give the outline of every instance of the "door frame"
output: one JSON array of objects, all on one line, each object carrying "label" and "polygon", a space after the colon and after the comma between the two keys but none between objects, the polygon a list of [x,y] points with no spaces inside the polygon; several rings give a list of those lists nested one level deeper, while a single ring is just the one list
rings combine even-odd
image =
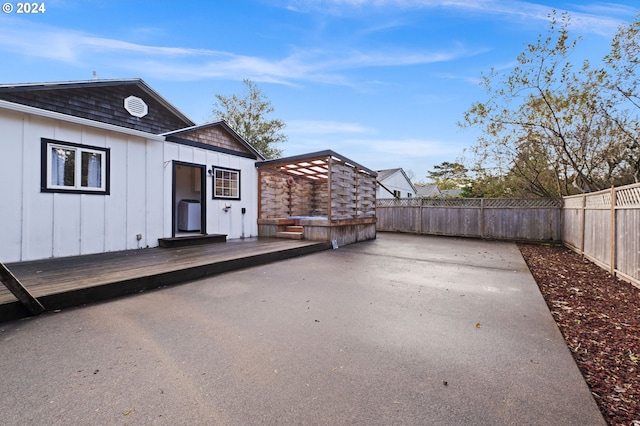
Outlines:
[{"label": "door frame", "polygon": [[172,160],[172,194],[171,198],[172,208],[172,213],[171,218],[172,224],[171,228],[172,237],[176,237],[177,205],[177,201],[176,197],[177,193],[177,166],[196,168],[200,169],[200,208],[201,212],[200,234],[207,235],[206,226],[206,194],[207,190],[206,183],[207,182],[206,175],[206,166],[201,164],[192,163],[176,160]]}]

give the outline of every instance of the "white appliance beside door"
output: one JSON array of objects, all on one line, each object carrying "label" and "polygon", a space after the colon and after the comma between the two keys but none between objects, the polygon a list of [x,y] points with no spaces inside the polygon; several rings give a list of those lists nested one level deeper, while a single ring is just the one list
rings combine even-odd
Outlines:
[{"label": "white appliance beside door", "polygon": [[200,201],[196,200],[184,199],[179,202],[178,209],[178,230],[190,232],[200,231],[201,219],[201,208]]}]

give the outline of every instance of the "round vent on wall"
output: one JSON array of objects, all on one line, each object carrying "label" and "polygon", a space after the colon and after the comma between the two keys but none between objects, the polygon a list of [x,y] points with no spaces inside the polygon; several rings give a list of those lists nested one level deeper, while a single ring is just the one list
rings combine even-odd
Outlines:
[{"label": "round vent on wall", "polygon": [[124,99],[124,108],[128,111],[130,115],[140,118],[144,117],[148,112],[148,107],[146,103],[140,98],[134,96],[130,96]]}]

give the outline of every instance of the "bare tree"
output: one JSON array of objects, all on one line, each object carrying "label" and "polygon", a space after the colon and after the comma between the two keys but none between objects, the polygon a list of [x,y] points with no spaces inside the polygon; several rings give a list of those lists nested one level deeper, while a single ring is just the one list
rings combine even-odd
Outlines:
[{"label": "bare tree", "polygon": [[603,89],[603,82],[609,75],[603,70],[593,70],[588,61],[583,62],[579,70],[575,70],[570,58],[580,39],[571,39],[568,30],[570,19],[568,14],[561,15],[559,23],[554,12],[551,16],[547,37],[540,36],[535,44],[529,44],[526,49],[517,59],[518,65],[505,75],[493,70],[482,78],[489,97],[487,101],[474,103],[464,116],[461,126],[477,126],[483,129],[483,135],[472,149],[475,161],[474,168],[480,170],[490,167],[497,168],[500,175],[514,187],[509,191],[541,196],[559,196],[586,190],[592,191],[602,189],[624,180],[626,171],[625,163],[629,153],[627,132],[629,123],[615,107],[609,91]]}]

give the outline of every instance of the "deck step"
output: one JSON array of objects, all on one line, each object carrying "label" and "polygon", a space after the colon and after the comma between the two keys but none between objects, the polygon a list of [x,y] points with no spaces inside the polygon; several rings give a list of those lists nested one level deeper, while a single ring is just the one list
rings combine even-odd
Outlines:
[{"label": "deck step", "polygon": [[294,232],[283,231],[279,232],[276,232],[275,236],[278,238],[295,239],[300,240],[304,239],[304,234],[301,232]]},{"label": "deck step", "polygon": [[165,238],[158,239],[159,246],[164,248],[181,247],[204,244],[215,243],[221,243],[226,242],[227,234],[201,234],[199,235],[183,236],[181,237]]},{"label": "deck step", "polygon": [[304,226],[287,226],[285,229],[286,232],[294,232],[303,233],[304,231]]},{"label": "deck step", "polygon": [[[330,241],[299,242],[265,241],[256,237],[219,244],[211,244],[198,247],[173,249],[149,248],[12,263],[5,266],[33,292],[47,311],[51,312],[125,296],[138,294],[144,291],[191,281],[245,268],[250,268],[299,256],[331,249]],[[0,323],[32,316],[31,312],[7,289],[2,288],[0,292]]]}]

